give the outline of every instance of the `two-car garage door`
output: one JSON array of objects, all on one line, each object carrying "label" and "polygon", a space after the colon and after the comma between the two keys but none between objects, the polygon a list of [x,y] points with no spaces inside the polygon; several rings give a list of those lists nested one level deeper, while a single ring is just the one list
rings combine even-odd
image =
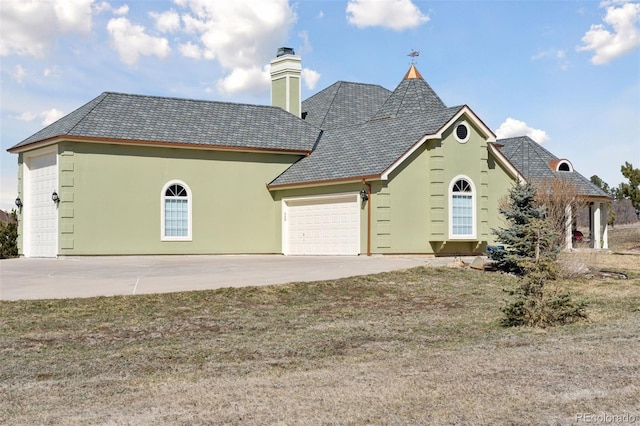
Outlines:
[{"label": "two-car garage door", "polygon": [[289,255],[358,255],[360,251],[360,210],[358,194],[350,194],[327,197],[320,197],[284,200],[283,207],[283,253]]}]

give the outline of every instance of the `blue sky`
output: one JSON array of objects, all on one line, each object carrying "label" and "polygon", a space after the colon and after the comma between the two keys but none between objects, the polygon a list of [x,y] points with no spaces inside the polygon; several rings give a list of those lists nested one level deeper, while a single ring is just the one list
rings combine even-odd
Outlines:
[{"label": "blue sky", "polygon": [[279,46],[290,46],[302,57],[305,98],[339,80],[378,84],[393,91],[409,67],[411,50],[420,52],[415,62],[422,75],[448,106],[467,104],[500,137],[528,134],[559,157],[566,158],[586,177],[596,174],[614,187],[623,180],[619,167],[627,160],[640,168],[640,3],[621,1],[453,1],[365,0],[334,1],[240,0],[106,1],[94,0],[0,0],[0,26],[0,209],[11,209],[17,193],[17,157],[5,150],[106,91],[261,104],[269,104],[268,64]]}]

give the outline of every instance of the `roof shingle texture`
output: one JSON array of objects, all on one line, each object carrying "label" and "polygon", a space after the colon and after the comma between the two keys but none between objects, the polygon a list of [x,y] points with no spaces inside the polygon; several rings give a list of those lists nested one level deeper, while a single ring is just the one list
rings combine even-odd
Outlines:
[{"label": "roof shingle texture", "polygon": [[362,123],[370,119],[379,109],[389,97],[392,92],[378,85],[354,83],[339,81],[302,102],[302,111],[307,113],[304,120],[322,129],[328,129],[349,126]]},{"label": "roof shingle texture", "polygon": [[509,161],[522,175],[527,181],[534,184],[538,184],[555,179],[562,179],[572,184],[576,189],[579,195],[597,197],[605,197],[610,198],[607,194],[575,170],[573,172],[567,171],[556,171],[551,168],[549,164],[551,160],[558,160],[558,158],[532,139],[526,136],[496,140],[496,143],[502,145],[499,149]]},{"label": "roof shingle texture", "polygon": [[370,121],[359,125],[325,131],[317,147],[312,154],[298,161],[274,180],[269,185],[284,185],[337,180],[380,175],[420,140],[423,136],[435,133],[463,107],[459,106],[441,110],[428,115],[416,114]]},{"label": "roof shingle texture", "polygon": [[[447,108],[423,79],[412,78],[403,80],[381,106],[377,101],[369,99],[370,105],[365,108],[371,110],[378,108],[370,120],[348,127],[333,128],[325,130],[315,150],[307,157],[297,162],[270,183],[275,186],[357,178],[367,176],[379,176],[408,151],[424,136],[435,133],[458,113],[462,106]],[[355,83],[350,83],[352,93],[358,93]],[[360,100],[359,106],[368,101]]]},{"label": "roof shingle texture", "polygon": [[138,141],[190,144],[272,150],[311,151],[320,133],[318,128],[277,107],[147,96],[106,92],[54,123],[16,145],[11,149],[50,138],[69,136]]}]

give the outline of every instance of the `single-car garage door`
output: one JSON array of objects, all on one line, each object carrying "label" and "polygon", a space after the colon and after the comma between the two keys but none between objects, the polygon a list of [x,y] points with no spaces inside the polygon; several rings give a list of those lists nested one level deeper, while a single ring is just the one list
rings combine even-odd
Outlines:
[{"label": "single-car garage door", "polygon": [[284,245],[283,252],[288,255],[358,255],[360,251],[360,214],[359,199],[357,194],[350,194],[337,196],[284,200],[283,211],[283,227],[284,231],[283,240]]},{"label": "single-car garage door", "polygon": [[24,218],[25,222],[24,253],[26,257],[56,257],[58,249],[57,232],[57,211],[56,204],[52,199],[52,193],[57,190],[57,171],[56,152],[27,158],[27,165],[25,185]]}]

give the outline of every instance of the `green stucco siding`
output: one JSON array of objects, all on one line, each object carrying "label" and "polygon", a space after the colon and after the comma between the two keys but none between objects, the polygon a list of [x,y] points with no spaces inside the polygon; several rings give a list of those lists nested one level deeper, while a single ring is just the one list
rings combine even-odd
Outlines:
[{"label": "green stucco siding", "polygon": [[[443,133],[442,140],[429,140],[414,152],[390,174],[389,180],[374,183],[372,227],[372,246],[375,253],[468,254],[485,252],[487,245],[494,241],[491,229],[498,226],[498,202],[513,180],[489,156],[486,139],[472,124],[472,120],[463,117],[472,131],[469,140],[465,143],[458,142],[453,134],[454,126]],[[471,180],[475,189],[473,202],[475,206],[475,237],[462,239],[452,238],[450,230],[450,186],[457,176],[463,176]]]},{"label": "green stucco siding", "polygon": [[300,88],[300,78],[296,77],[290,76],[289,87],[290,92],[289,95],[289,100],[290,104],[289,108],[289,112],[298,117],[302,116],[300,110],[301,106],[300,101],[301,97]]},{"label": "green stucco siding", "polygon": [[[63,143],[60,150],[60,255],[118,254],[206,254],[229,253],[279,253],[281,245],[280,218],[279,207],[265,185],[300,157],[292,155],[216,151],[83,143]],[[161,241],[162,187],[171,180],[183,181],[192,191],[192,241]]]}]

